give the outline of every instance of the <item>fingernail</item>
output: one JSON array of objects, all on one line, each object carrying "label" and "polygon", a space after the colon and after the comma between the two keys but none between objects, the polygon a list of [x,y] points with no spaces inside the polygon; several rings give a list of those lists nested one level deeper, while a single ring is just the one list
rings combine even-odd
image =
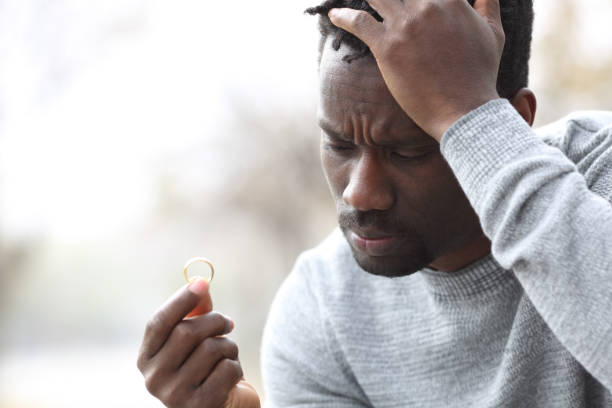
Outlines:
[{"label": "fingernail", "polygon": [[207,284],[206,280],[202,278],[195,278],[194,281],[189,284],[188,289],[193,293],[197,295],[199,295],[203,294],[206,290],[208,285]]}]

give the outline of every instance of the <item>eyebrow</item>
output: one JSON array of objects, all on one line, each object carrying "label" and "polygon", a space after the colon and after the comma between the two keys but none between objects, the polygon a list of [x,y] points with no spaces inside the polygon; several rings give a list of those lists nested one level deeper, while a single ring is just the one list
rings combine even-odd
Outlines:
[{"label": "eyebrow", "polygon": [[330,137],[339,141],[343,141],[345,142],[352,141],[352,138],[348,138],[346,135],[342,135],[342,134],[332,129],[325,121],[321,120],[318,121],[318,126]]},{"label": "eyebrow", "polygon": [[[423,135],[427,136],[427,140],[420,140],[417,142],[410,142],[400,137],[394,137],[392,141],[384,141],[377,144],[384,147],[398,147],[396,146],[417,148],[426,147],[430,147],[438,144],[422,131]],[[344,142],[353,142],[353,138],[349,137],[342,133],[336,131],[325,121],[322,119],[318,121],[318,125],[325,133],[329,137],[337,141]],[[419,129],[416,126],[415,129]]]}]

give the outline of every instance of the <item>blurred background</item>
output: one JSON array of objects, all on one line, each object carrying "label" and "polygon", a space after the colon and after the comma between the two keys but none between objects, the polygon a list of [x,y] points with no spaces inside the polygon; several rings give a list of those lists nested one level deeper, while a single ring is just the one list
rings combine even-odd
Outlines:
[{"label": "blurred background", "polygon": [[[217,273],[211,289],[216,309],[232,317],[237,325],[231,337],[239,344],[246,377],[262,393],[259,371],[260,337],[270,301],[300,251],[316,244],[335,226],[335,211],[318,162],[318,132],[316,126],[318,33],[315,18],[303,15],[301,10],[317,2],[269,0],[264,3],[148,0],[0,0],[0,408],[163,407],[147,392],[135,363],[144,325],[156,308],[183,284],[182,267],[187,258],[204,255],[214,261]],[[612,0],[535,0],[537,14],[530,82],[539,99],[538,124],[544,124],[577,109],[612,109]]]}]

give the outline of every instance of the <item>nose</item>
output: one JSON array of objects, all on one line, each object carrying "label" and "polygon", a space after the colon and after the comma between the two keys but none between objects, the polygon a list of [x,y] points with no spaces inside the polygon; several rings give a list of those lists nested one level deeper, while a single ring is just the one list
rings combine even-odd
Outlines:
[{"label": "nose", "polygon": [[343,200],[346,204],[359,211],[380,210],[387,210],[391,208],[394,202],[394,195],[391,181],[388,175],[385,173],[384,164],[381,162],[382,158],[378,157],[374,151],[369,153],[363,153],[359,159],[351,170],[349,183],[343,192]]}]

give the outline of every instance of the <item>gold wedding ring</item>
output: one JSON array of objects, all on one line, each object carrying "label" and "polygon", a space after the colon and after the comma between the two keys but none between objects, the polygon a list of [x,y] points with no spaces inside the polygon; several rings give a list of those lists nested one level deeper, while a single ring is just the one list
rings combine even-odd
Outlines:
[{"label": "gold wedding ring", "polygon": [[195,263],[200,262],[204,263],[208,265],[210,269],[210,277],[208,280],[209,284],[211,282],[214,276],[214,267],[211,261],[206,258],[202,257],[196,257],[189,259],[186,263],[184,267],[184,276],[187,282],[190,283],[197,279],[197,275],[191,278],[188,277],[188,269],[191,265]]}]

